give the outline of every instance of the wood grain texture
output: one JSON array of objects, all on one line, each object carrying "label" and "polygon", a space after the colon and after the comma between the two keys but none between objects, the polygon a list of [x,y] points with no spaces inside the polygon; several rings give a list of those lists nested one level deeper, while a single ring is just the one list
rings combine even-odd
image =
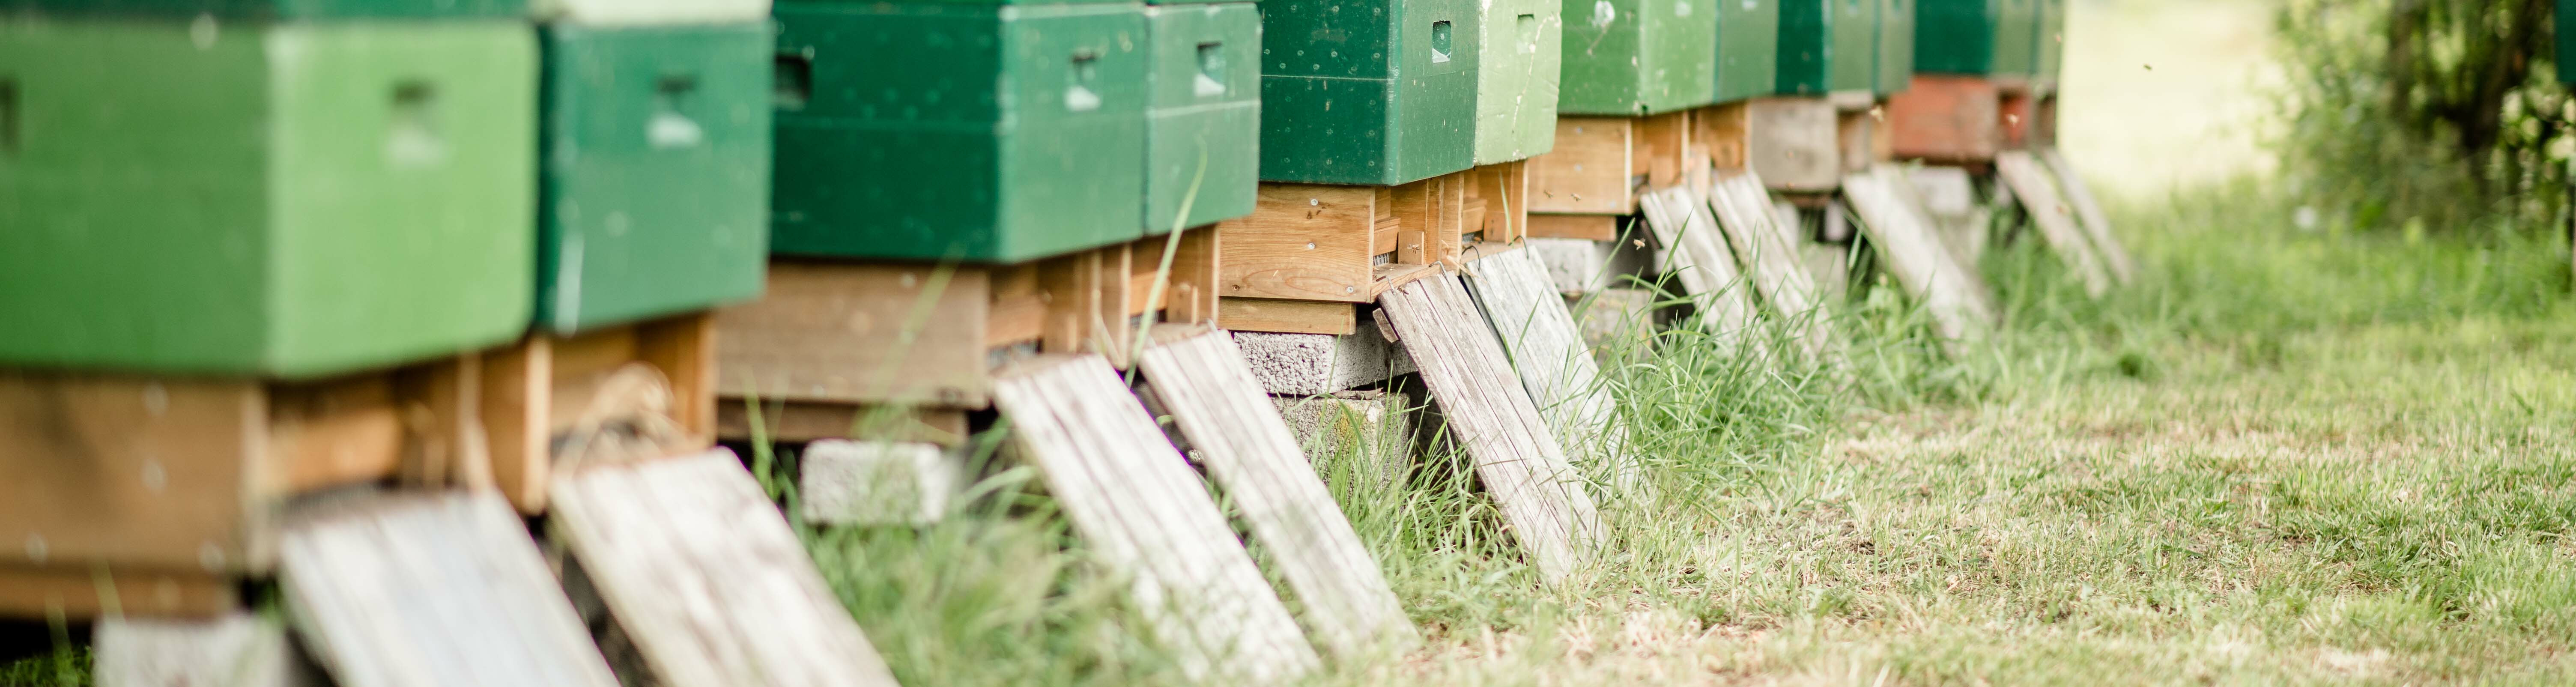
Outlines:
[{"label": "wood grain texture", "polygon": [[1642,485],[1639,463],[1631,453],[1615,400],[1560,292],[1533,250],[1495,254],[1471,263],[1466,279],[1479,306],[1494,329],[1518,377],[1571,456],[1594,467],[1593,473],[1610,476],[1612,486],[1622,492]]},{"label": "wood grain texture", "polygon": [[189,569],[176,570],[129,567],[110,569],[100,566],[48,566],[0,565],[0,617],[46,619],[58,616],[72,620],[128,614],[168,617],[210,617],[242,608],[238,581],[221,574]]},{"label": "wood grain texture", "polygon": [[1377,187],[1263,183],[1253,215],[1217,224],[1224,250],[1219,271],[1223,297],[1367,302],[1369,294],[1374,239],[1378,223],[1382,195]]},{"label": "wood grain texture", "polygon": [[263,385],[251,380],[154,379],[145,377],[0,370],[0,563],[79,567],[107,563],[192,571],[264,570],[272,561],[267,503],[287,482],[265,463],[269,406]]},{"label": "wood grain texture", "polygon": [[983,316],[992,300],[992,284],[985,270],[908,264],[777,260],[770,265],[766,292],[758,301],[721,310],[716,319],[718,392],[725,396],[849,402],[915,402],[958,407],[980,407],[989,402],[984,361],[987,321]]},{"label": "wood grain texture", "polygon": [[1456,276],[1444,275],[1407,284],[1380,297],[1381,311],[1395,330],[1390,338],[1405,347],[1455,436],[1474,462],[1477,476],[1497,504],[1511,532],[1522,543],[1536,567],[1551,581],[1561,581],[1586,562],[1603,535],[1595,504],[1527,389],[1514,377],[1504,351]]},{"label": "wood grain texture", "polygon": [[458,685],[549,687],[614,687],[617,683],[515,512],[499,495],[486,492],[361,497],[352,501],[321,503],[291,516],[280,538],[280,587],[307,647],[341,687],[436,687]]},{"label": "wood grain texture", "polygon": [[1762,296],[1781,323],[1795,333],[1809,355],[1823,358],[1832,355],[1834,345],[1830,328],[1831,310],[1818,296],[1814,281],[1803,265],[1803,255],[1793,238],[1794,234],[1780,226],[1767,188],[1759,175],[1749,172],[1718,179],[1707,202],[1739,264],[1744,267],[1756,292]]},{"label": "wood grain texture", "polygon": [[1659,272],[1676,276],[1684,295],[1698,308],[1702,330],[1727,339],[1758,342],[1758,337],[1749,337],[1757,308],[1752,289],[1728,248],[1704,197],[1685,187],[1652,191],[1640,201],[1648,228],[1661,248]]},{"label": "wood grain texture", "polygon": [[995,403],[1013,425],[1012,440],[1039,469],[1072,525],[1107,565],[1134,577],[1130,600],[1148,619],[1156,636],[1180,653],[1183,670],[1198,682],[1276,684],[1294,680],[1314,670],[1320,661],[1193,471],[1106,361],[1098,356],[1045,355],[1016,363],[996,374]]},{"label": "wood grain texture", "polygon": [[1528,218],[1528,238],[1560,238],[1605,241],[1618,240],[1621,216],[1606,215],[1532,214]]},{"label": "wood grain texture", "polygon": [[814,566],[785,518],[730,450],[718,449],[688,457],[585,469],[554,481],[552,531],[576,558],[623,631],[640,650],[661,684],[758,686],[895,685],[891,674]]},{"label": "wood grain texture", "polygon": [[2056,148],[2048,147],[2036,150],[2037,158],[2051,171],[2065,202],[2071,207],[2078,222],[2103,259],[2112,276],[2121,284],[2133,282],[2137,277],[2139,268],[2134,258],[2117,236],[2106,213],[2080,172]]},{"label": "wood grain texture", "polygon": [[1554,148],[1549,152],[1529,159],[1530,212],[1617,215],[1631,212],[1636,202],[1632,194],[1632,144],[1636,126],[1632,119],[1612,117],[1559,117]]},{"label": "wood grain texture", "polygon": [[2047,244],[2082,282],[2088,294],[2097,298],[2105,294],[2112,285],[2113,277],[2065,202],[2060,199],[2055,183],[2036,159],[2026,151],[2007,151],[1997,155],[1995,161],[1997,177],[2025,209]]},{"label": "wood grain texture", "polygon": [[1306,611],[1306,620],[1326,648],[1344,657],[1363,657],[1373,650],[1410,645],[1419,639],[1383,574],[1320,479],[1267,393],[1254,377],[1232,335],[1220,330],[1175,326],[1157,336],[1178,338],[1148,349],[1141,360],[1148,384],[1161,398],[1207,470],[1249,524],[1251,536],[1265,547]]},{"label": "wood grain texture", "polygon": [[1217,319],[1218,326],[1229,330],[1242,331],[1341,335],[1356,331],[1357,304],[1343,302],[1237,298],[1225,298],[1219,301]]},{"label": "wood grain texture", "polygon": [[1891,165],[1879,165],[1869,173],[1850,176],[1844,182],[1844,193],[1861,219],[1861,230],[1877,248],[1883,268],[1931,315],[1935,329],[1955,355],[1961,343],[1981,338],[1995,319],[1982,279],[1954,256],[1936,236],[1926,213],[1899,190],[1904,172]]}]

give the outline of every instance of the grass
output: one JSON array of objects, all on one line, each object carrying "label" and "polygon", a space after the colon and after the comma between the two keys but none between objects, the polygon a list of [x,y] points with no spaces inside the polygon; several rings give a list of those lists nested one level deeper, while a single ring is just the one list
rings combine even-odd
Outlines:
[{"label": "grass", "polygon": [[[2139,285],[2093,302],[2025,241],[1985,260],[2010,320],[1986,346],[1958,361],[1938,354],[1919,315],[1884,287],[1862,292],[1838,321],[1855,361],[1844,375],[1780,368],[1686,333],[1668,333],[1656,353],[1608,371],[1655,489],[1604,503],[1611,538],[1598,565],[1551,587],[1523,563],[1457,454],[1432,453],[1389,478],[1378,455],[1329,455],[1318,466],[1427,639],[1412,650],[1333,661],[1314,684],[1541,685],[1648,682],[1849,685],[2018,684],[2576,684],[2576,391],[2576,316],[2561,239],[2502,225],[2465,240],[2287,230],[2288,207],[2252,192],[2223,190],[2158,199],[2121,217],[2149,273]],[[969,506],[940,524],[920,529],[805,529],[809,549],[901,680],[912,685],[1163,685],[1181,678],[1124,602],[1122,581],[1089,554],[1026,468],[1012,468],[985,445],[988,477]],[[0,685],[52,684],[58,661],[86,662],[72,649],[0,669]]]}]

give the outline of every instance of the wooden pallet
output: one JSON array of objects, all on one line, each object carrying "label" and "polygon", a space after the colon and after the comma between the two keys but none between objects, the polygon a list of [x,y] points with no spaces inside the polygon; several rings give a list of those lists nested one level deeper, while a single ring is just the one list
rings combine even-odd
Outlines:
[{"label": "wooden pallet", "polygon": [[[714,325],[723,342],[717,353],[718,436],[754,439],[753,415],[758,414],[760,438],[790,442],[858,435],[953,445],[965,439],[967,411],[990,407],[993,363],[1008,350],[1099,353],[1122,362],[1132,346],[1132,319],[1152,311],[1163,322],[1198,323],[1216,318],[1219,230],[1202,226],[1171,237],[1154,237],[1031,263],[1002,266],[782,259],[772,262],[766,294],[758,301],[720,311]],[[1157,293],[1154,281],[1169,246],[1172,260],[1168,280]],[[761,401],[757,413],[745,404],[749,398]]]},{"label": "wooden pallet", "polygon": [[1359,186],[1263,183],[1255,214],[1216,225],[1226,248],[1218,272],[1222,297],[1217,316],[1219,325],[1232,330],[1342,335],[1356,330],[1358,305],[1368,303],[1389,289],[1457,267],[1475,255],[1514,248],[1530,231],[1534,166],[1524,161],[1485,166],[1398,186]]},{"label": "wooden pallet", "polygon": [[1940,164],[1988,165],[2002,148],[2003,136],[1998,125],[2002,116],[2002,92],[1994,81],[1968,76],[1917,74],[1907,90],[1890,96],[1884,110],[1890,124],[1889,136],[1892,156],[1898,159],[1918,159]]},{"label": "wooden pallet", "polygon": [[486,480],[473,427],[479,361],[469,356],[409,367],[310,381],[286,381],[0,370],[0,539],[11,543],[0,549],[0,614],[43,615],[51,610],[80,618],[118,607],[197,614],[221,612],[238,602],[229,578],[268,571],[275,561],[273,510],[292,496],[343,485],[381,481],[405,475],[430,482]]},{"label": "wooden pallet", "polygon": [[713,444],[715,419],[715,317],[709,313],[695,313],[602,329],[572,335],[534,334],[520,343],[483,354],[480,418],[488,440],[493,481],[522,513],[542,512],[552,475],[567,462],[616,462],[684,453]]}]

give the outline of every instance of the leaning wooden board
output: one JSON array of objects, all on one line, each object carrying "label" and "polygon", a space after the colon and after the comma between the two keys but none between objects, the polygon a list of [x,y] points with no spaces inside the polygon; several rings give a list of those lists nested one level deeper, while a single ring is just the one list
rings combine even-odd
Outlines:
[{"label": "leaning wooden board", "polygon": [[2042,148],[2037,151],[2038,159],[2052,170],[2060,191],[2115,278],[2123,284],[2136,279],[2138,267],[2133,257],[2112,231],[2108,216],[2077,169],[2056,148]]},{"label": "leaning wooden board", "polygon": [[1626,432],[1618,420],[1616,403],[1570,312],[1534,250],[1512,250],[1484,257],[1468,264],[1468,285],[1511,359],[1514,369],[1565,447],[1600,468],[1623,490],[1639,482],[1637,461],[1628,451]]},{"label": "leaning wooden board", "polygon": [[1703,196],[1686,188],[1674,187],[1647,193],[1640,202],[1648,229],[1662,248],[1658,271],[1678,277],[1681,287],[1700,311],[1702,328],[1712,334],[1724,337],[1745,336],[1756,310],[1751,290],[1719,235],[1719,229]]},{"label": "leaning wooden board", "polygon": [[512,508],[498,493],[487,492],[358,497],[351,502],[317,504],[291,518],[279,541],[280,586],[306,645],[341,687],[613,687],[618,683]]},{"label": "leaning wooden board", "polygon": [[1776,220],[1767,188],[1759,175],[1748,171],[1720,179],[1713,185],[1707,203],[1738,262],[1750,276],[1751,283],[1769,304],[1774,315],[1800,339],[1810,355],[1823,356],[1831,349],[1830,311],[1818,297],[1814,281],[1803,265],[1801,253]]},{"label": "leaning wooden board", "polygon": [[993,388],[995,404],[1012,425],[1011,436],[1042,474],[1074,527],[1108,564],[1134,577],[1131,601],[1148,619],[1156,636],[1180,652],[1183,671],[1204,684],[1270,684],[1291,681],[1313,670],[1320,661],[1200,481],[1104,357],[1093,354],[1057,355],[1022,360],[997,373]]},{"label": "leaning wooden board", "polygon": [[1895,186],[1906,183],[1895,168],[1882,164],[1869,172],[1850,176],[1843,181],[1844,192],[1863,221],[1861,229],[1898,283],[1929,312],[1937,332],[1956,353],[1958,343],[1980,338],[1995,317],[1988,307],[1982,280],[1956,260],[1934,234],[1929,221]]},{"label": "leaning wooden board", "polygon": [[2060,201],[2054,182],[2027,151],[2007,151],[1997,155],[1995,163],[1998,176],[2027,211],[2048,245],[2083,283],[2088,296],[2100,297],[2112,286],[2112,276],[2065,204]]},{"label": "leaning wooden board", "polygon": [[1379,302],[1391,328],[1386,338],[1401,345],[1411,356],[1458,442],[1466,449],[1487,492],[1493,496],[1511,531],[1528,550],[1535,565],[1551,581],[1564,579],[1583,563],[1603,537],[1596,507],[1527,390],[1510,373],[1509,361],[1455,275],[1444,274],[1410,283],[1381,295]]},{"label": "leaning wooden board", "polygon": [[1384,645],[1409,645],[1419,638],[1384,576],[1321,480],[1230,334],[1210,328],[1168,324],[1156,334],[1165,341],[1145,350],[1141,360],[1147,383],[1161,398],[1207,469],[1251,527],[1251,535],[1265,547],[1306,609],[1306,621],[1336,655],[1357,656]]},{"label": "leaning wooden board", "polygon": [[552,481],[552,532],[566,545],[660,684],[759,687],[821,687],[829,685],[896,685],[892,675],[823,579],[782,514],[734,454],[721,448],[692,456],[586,469]]}]

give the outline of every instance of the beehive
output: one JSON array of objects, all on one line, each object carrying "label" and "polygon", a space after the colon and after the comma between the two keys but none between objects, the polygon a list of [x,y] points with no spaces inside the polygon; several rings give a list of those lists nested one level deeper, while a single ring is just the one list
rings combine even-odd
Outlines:
[{"label": "beehive", "polygon": [[95,18],[119,18],[156,17],[195,20],[201,16],[208,18],[197,22],[217,31],[233,28],[221,25],[232,20],[255,20],[487,18],[523,17],[529,13],[528,0],[445,0],[437,3],[417,0],[0,0],[0,12],[25,15],[39,13]]},{"label": "beehive", "polygon": [[533,253],[536,52],[528,25],[517,21],[347,22],[209,26],[207,21],[0,20],[0,84],[7,85],[6,149],[0,157],[0,346],[0,364],[303,378],[392,364],[507,341],[525,329],[530,312]]},{"label": "beehive", "polygon": [[1715,99],[1720,102],[1730,102],[1772,94],[1777,90],[1782,27],[1783,2],[1820,3],[1828,0],[1714,0],[1718,35],[1714,53],[1716,72]]},{"label": "beehive", "polygon": [[1712,57],[1716,52],[1715,4],[1725,0],[1564,0],[1563,62],[1559,109],[1564,114],[1622,116],[1669,112],[1715,103],[1717,78]]},{"label": "beehive", "polygon": [[1913,38],[1916,71],[1926,73],[1968,75],[1985,75],[1994,72],[1997,56],[1997,25],[2003,0],[1896,0],[1900,3],[1917,2],[1916,25]]},{"label": "beehive", "polygon": [[1879,34],[1877,19],[1880,0],[1785,0],[1781,7],[1777,91],[1782,94],[1817,95],[1835,91],[1866,91],[1874,88]]},{"label": "beehive", "polygon": [[784,254],[1011,263],[1125,241],[1142,235],[1147,87],[1144,14],[1134,4],[792,3],[778,4],[772,252]]},{"label": "beehive", "polygon": [[[1260,116],[1258,69],[1261,14],[1251,2],[1156,6],[1145,8],[1150,87],[1147,121],[1144,226],[1149,234],[1202,225],[1251,213],[1258,187]],[[1179,216],[1185,197],[1190,199],[1188,216]],[[1196,179],[1196,196],[1190,196]]]},{"label": "beehive", "polygon": [[1299,0],[1263,4],[1261,176],[1263,180],[1308,183],[1394,185],[1466,169],[1473,164],[1476,94],[1481,37],[1479,5],[1468,0],[1372,0],[1348,3]]},{"label": "beehive", "polygon": [[1557,0],[1498,0],[1484,3],[1483,40],[1478,75],[1474,164],[1485,165],[1520,160],[1547,152],[1553,145],[1561,69],[1562,7]]},{"label": "beehive", "polygon": [[2039,0],[2037,27],[2038,34],[2035,39],[2035,77],[2043,82],[2055,83],[2061,73],[2065,29],[2068,10],[2066,0]]},{"label": "beehive", "polygon": [[1992,27],[1994,50],[1990,74],[2000,78],[2017,78],[2026,79],[2036,72],[2039,4],[2040,0],[1999,0],[1999,9],[1996,20]]},{"label": "beehive", "polygon": [[772,36],[766,22],[642,27],[548,26],[542,31],[545,56],[536,312],[539,325],[561,333],[711,307],[758,295],[766,258],[770,159],[769,64]]},{"label": "beehive", "polygon": [[1873,73],[1874,91],[1882,95],[1899,92],[1908,87],[1916,70],[1916,47],[1915,43],[1917,0],[1876,0],[1878,4],[1876,57]]}]

